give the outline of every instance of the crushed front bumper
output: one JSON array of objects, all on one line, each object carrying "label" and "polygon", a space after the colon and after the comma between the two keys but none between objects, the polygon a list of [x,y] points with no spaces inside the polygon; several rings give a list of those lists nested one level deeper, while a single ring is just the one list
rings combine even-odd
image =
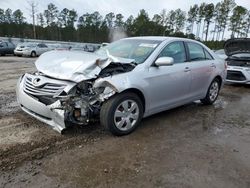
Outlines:
[{"label": "crushed front bumper", "polygon": [[64,119],[64,111],[61,107],[61,103],[60,100],[58,100],[52,104],[50,105],[46,105],[42,103],[35,98],[31,96],[24,92],[24,78],[20,77],[17,83],[16,91],[17,99],[17,100],[22,110],[30,115],[43,122],[49,125],[55,130],[61,133],[63,129],[67,128],[66,127]]},{"label": "crushed front bumper", "polygon": [[250,84],[250,67],[231,66],[228,66],[227,71],[227,75],[226,82],[231,83],[248,84]]}]

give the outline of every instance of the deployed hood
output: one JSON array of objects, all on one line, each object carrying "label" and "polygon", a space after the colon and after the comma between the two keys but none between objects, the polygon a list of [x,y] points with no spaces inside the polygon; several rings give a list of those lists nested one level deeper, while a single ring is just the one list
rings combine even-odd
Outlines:
[{"label": "deployed hood", "polygon": [[[65,80],[69,80],[77,82],[94,78],[96,78],[101,71],[103,69],[108,66],[112,62],[116,62],[121,60],[108,54],[109,57],[100,55],[93,53],[84,52],[70,51],[51,51],[41,55],[35,63],[37,70],[48,76],[59,79]],[[127,61],[123,63],[128,63]]]},{"label": "deployed hood", "polygon": [[249,53],[250,53],[250,38],[240,38],[236,39],[229,39],[229,40],[225,42],[224,46],[225,52],[227,56],[231,56],[236,54]]}]

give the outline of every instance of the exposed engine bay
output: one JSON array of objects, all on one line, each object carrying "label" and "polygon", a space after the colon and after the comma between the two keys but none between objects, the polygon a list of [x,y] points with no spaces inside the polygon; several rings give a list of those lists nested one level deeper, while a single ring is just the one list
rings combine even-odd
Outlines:
[{"label": "exposed engine bay", "polygon": [[64,113],[65,117],[65,120],[69,123],[74,123],[82,125],[83,125],[90,123],[88,122],[97,118],[94,117],[98,116],[101,107],[101,103],[113,95],[117,92],[111,85],[109,86],[97,88],[93,88],[93,81],[83,81],[75,86],[70,93],[66,96],[58,96],[59,100],[60,100],[62,109],[66,112]]},{"label": "exposed engine bay", "polygon": [[101,108],[101,104],[107,99],[113,95],[118,92],[114,86],[106,82],[100,84],[102,85],[95,86],[95,82],[98,78],[102,78],[131,71],[134,69],[135,65],[131,64],[114,63],[110,63],[108,66],[103,69],[99,74],[97,79],[92,79],[87,81],[83,81],[77,84],[70,92],[67,96],[57,97],[60,99],[62,107],[65,111],[65,119],[70,123],[74,123],[82,125],[88,124],[91,121],[95,121],[97,116],[98,116]]},{"label": "exposed engine bay", "polygon": [[107,67],[102,70],[101,71],[98,76],[101,77],[105,77],[114,75],[127,72],[132,71],[135,67],[137,65],[133,64],[129,64],[117,63],[110,63]]},{"label": "exposed engine bay", "polygon": [[250,67],[250,60],[245,60],[239,59],[241,60],[232,59],[228,58],[227,60],[227,64],[230,66],[235,66],[246,67]]}]

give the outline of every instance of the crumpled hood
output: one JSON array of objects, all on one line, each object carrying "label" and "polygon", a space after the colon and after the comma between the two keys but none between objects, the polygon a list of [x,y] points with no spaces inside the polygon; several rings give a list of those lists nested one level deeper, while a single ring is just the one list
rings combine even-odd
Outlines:
[{"label": "crumpled hood", "polygon": [[224,46],[225,52],[227,56],[230,56],[241,53],[250,53],[250,38],[239,38],[235,39],[230,39],[225,42]]},{"label": "crumpled hood", "polygon": [[[72,51],[51,51],[46,53],[45,53],[39,57],[35,63],[37,70],[48,76],[59,79],[65,80],[69,80],[77,82],[94,78],[100,73],[100,71],[111,63],[107,57],[95,54],[95,53],[82,52]],[[96,61],[102,62],[97,65]]]}]

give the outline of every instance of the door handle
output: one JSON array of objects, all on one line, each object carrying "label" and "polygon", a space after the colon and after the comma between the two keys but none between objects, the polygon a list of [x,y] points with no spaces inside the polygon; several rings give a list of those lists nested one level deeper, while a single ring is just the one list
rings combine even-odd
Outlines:
[{"label": "door handle", "polygon": [[216,66],[213,62],[210,67],[215,68],[216,68]]},{"label": "door handle", "polygon": [[184,73],[185,72],[190,72],[192,70],[188,67],[185,67]]}]

